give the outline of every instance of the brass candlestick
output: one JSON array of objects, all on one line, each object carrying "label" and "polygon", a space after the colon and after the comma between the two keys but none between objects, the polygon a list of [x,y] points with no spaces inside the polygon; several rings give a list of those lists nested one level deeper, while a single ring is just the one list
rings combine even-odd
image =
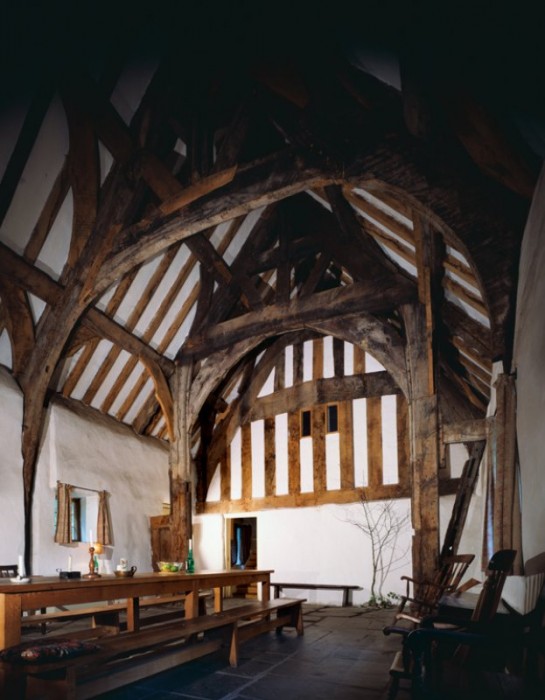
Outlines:
[{"label": "brass candlestick", "polygon": [[83,578],[87,578],[92,579],[99,578],[102,576],[98,573],[94,557],[95,553],[95,549],[92,545],[89,549],[90,556],[89,567],[89,573],[84,575]]}]

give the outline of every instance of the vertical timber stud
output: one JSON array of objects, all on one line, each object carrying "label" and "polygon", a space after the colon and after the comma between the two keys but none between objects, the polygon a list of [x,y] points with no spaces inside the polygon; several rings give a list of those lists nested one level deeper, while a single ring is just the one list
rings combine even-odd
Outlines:
[{"label": "vertical timber stud", "polygon": [[173,397],[174,411],[173,429],[174,437],[170,447],[169,466],[171,506],[171,561],[184,561],[187,555],[187,544],[192,535],[192,466],[190,450],[190,440],[188,420],[189,410],[188,401],[192,375],[192,361],[188,359],[183,359],[176,367],[171,380],[171,392]]},{"label": "vertical timber stud", "polygon": [[437,374],[436,321],[437,317],[436,308],[442,298],[442,287],[444,247],[442,240],[433,230],[428,220],[414,212],[413,220],[418,278],[418,303],[404,308],[404,317],[407,339],[406,358],[409,386],[409,403],[410,447],[412,489],[412,519],[414,531],[413,548],[413,573],[416,579],[431,578],[439,564],[439,494],[438,473],[440,462],[439,418],[436,385]]},{"label": "vertical timber stud", "polygon": [[438,472],[439,462],[438,431],[439,425],[437,399],[436,393],[430,393],[430,358],[427,336],[426,310],[424,305],[418,303],[403,307],[403,314],[407,338],[406,359],[409,384],[410,449],[412,484],[412,522],[414,530],[413,545],[413,576],[417,579],[430,579],[438,567],[439,544],[439,505]]}]

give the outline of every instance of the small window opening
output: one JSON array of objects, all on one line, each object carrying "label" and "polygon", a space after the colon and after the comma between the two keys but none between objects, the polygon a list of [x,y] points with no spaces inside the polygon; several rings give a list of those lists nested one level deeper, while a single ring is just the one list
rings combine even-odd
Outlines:
[{"label": "small window opening", "polygon": [[327,432],[330,433],[334,432],[338,432],[338,408],[337,404],[332,404],[327,406]]},{"label": "small window opening", "polygon": [[306,437],[311,436],[311,410],[302,410],[301,413],[301,437]]},{"label": "small window opening", "polygon": [[71,541],[76,542],[82,541],[82,537],[81,532],[82,532],[81,523],[81,498],[71,498],[71,510],[70,514],[71,520]]}]

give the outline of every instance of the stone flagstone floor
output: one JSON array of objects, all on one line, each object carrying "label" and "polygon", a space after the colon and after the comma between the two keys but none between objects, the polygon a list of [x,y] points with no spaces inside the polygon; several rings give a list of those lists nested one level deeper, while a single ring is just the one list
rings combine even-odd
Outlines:
[{"label": "stone flagstone floor", "polygon": [[[301,638],[288,628],[280,635],[271,632],[250,640],[241,646],[239,667],[235,668],[229,666],[224,655],[213,655],[197,660],[126,687],[101,695],[99,700],[176,700],[308,700],[385,700],[389,682],[389,668],[395,652],[399,647],[399,638],[383,636],[382,628],[392,620],[392,610],[372,610],[362,607],[329,607],[305,605],[304,611],[305,633]],[[400,690],[397,700],[406,700],[408,693]]]}]

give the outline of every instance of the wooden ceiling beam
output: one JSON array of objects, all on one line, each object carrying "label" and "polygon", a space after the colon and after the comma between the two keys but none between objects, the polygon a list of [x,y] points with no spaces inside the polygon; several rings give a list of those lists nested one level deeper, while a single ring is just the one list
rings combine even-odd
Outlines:
[{"label": "wooden ceiling beam", "polygon": [[450,125],[472,159],[483,172],[514,192],[530,201],[533,195],[539,172],[538,160],[523,143],[520,135],[518,139],[519,143],[515,146],[512,138],[484,104],[479,102],[466,90],[452,86],[448,92],[443,94],[442,100]]},{"label": "wooden ceiling beam", "polygon": [[326,271],[331,263],[331,257],[329,252],[320,252],[317,256],[315,261],[306,279],[302,284],[299,291],[299,298],[303,298],[311,296],[316,290]]},{"label": "wooden ceiling beam", "polygon": [[[509,324],[512,312],[513,288],[527,206],[521,199],[492,184],[465,160],[454,160],[445,154],[440,172],[430,173],[428,161],[422,153],[418,156],[413,142],[409,142],[402,134],[392,135],[387,144],[383,143],[380,152],[362,154],[354,165],[354,173],[372,172],[371,181],[360,175],[347,175],[347,183],[354,187],[362,187],[378,196],[384,191],[394,193],[430,219],[433,228],[443,235],[445,242],[461,252],[469,263],[477,281],[491,321],[495,357],[501,356],[510,346]],[[428,154],[437,163],[438,157]]]},{"label": "wooden ceiling beam", "polygon": [[488,424],[486,419],[476,419],[450,423],[443,423],[441,430],[441,436],[444,444],[468,443],[487,439],[488,435]]},{"label": "wooden ceiling beam", "polygon": [[88,117],[70,97],[70,92],[66,91],[63,95],[63,102],[68,124],[69,139],[68,165],[70,186],[72,193],[73,209],[72,232],[69,251],[64,273],[61,277],[61,284],[69,269],[73,268],[79,259],[86,244],[93,232],[97,214],[98,200],[100,181],[100,170],[98,146],[92,122]]},{"label": "wooden ceiling beam", "polygon": [[488,319],[489,317],[488,311],[481,298],[451,277],[445,276],[443,278],[443,287],[451,292],[456,297],[479,313],[483,318]]},{"label": "wooden ceiling beam", "polygon": [[399,387],[386,370],[365,375],[322,378],[278,390],[272,394],[262,397],[257,397],[252,401],[248,411],[240,418],[244,422],[258,420],[288,412],[297,411],[306,407],[351,400],[397,394],[402,393]]},{"label": "wooden ceiling beam", "polygon": [[365,214],[389,231],[395,234],[410,246],[414,248],[415,244],[414,236],[414,232],[409,226],[404,224],[394,217],[373,204],[358,193],[354,192],[353,187],[345,186],[343,189],[343,194],[349,203],[363,214]]},{"label": "wooden ceiling beam", "polygon": [[0,225],[2,224],[11,204],[26,165],[48,109],[54,92],[54,88],[49,79],[42,82],[41,90],[33,99],[27,112],[13,150],[3,174],[0,184]]},{"label": "wooden ceiling beam", "polygon": [[317,321],[312,324],[312,328],[325,336],[329,335],[344,340],[353,344],[357,350],[364,351],[370,354],[380,362],[395,380],[405,396],[408,396],[408,383],[405,358],[404,341],[400,333],[393,324],[381,317],[360,311],[340,317]]},{"label": "wooden ceiling beam", "polygon": [[460,392],[467,400],[471,404],[483,415],[485,414],[487,402],[483,394],[475,389],[471,384],[466,375],[465,368],[461,371],[459,365],[456,371],[451,367],[450,363],[440,362],[441,368],[450,381],[457,387]]},{"label": "wooden ceiling beam", "polygon": [[239,168],[233,180],[228,184],[166,216],[159,215],[145,219],[136,225],[128,228],[118,237],[111,256],[103,267],[101,280],[97,289],[97,294],[133,266],[151,257],[173,243],[185,239],[210,227],[246,214],[253,210],[280,200],[314,186],[320,185],[333,179],[332,173],[326,173],[321,165],[317,166],[315,161],[287,149],[282,152]]},{"label": "wooden ceiling beam", "polygon": [[[264,212],[243,243],[235,259],[231,265],[231,270],[236,277],[250,279],[250,272],[254,258],[263,247],[267,247],[274,238],[272,226],[277,220],[277,215],[274,207],[270,207]],[[206,318],[202,321],[207,325],[212,325],[225,319],[233,309],[239,299],[238,289],[235,285],[231,285],[226,288],[219,288],[214,294]],[[264,295],[262,291],[259,298],[264,301]],[[197,331],[197,326],[191,332]]]},{"label": "wooden ceiling beam", "polygon": [[[206,177],[210,163],[202,171],[201,155],[196,167],[200,177],[189,186],[184,188],[160,160],[148,151],[143,151],[139,157],[139,173],[159,198],[163,200],[156,211],[158,216],[167,216],[232,181],[236,173],[237,167],[235,163],[220,172],[217,167],[212,174]],[[206,266],[222,286],[226,284],[234,285],[242,290],[242,300],[249,308],[258,309],[262,304],[259,296],[250,280],[240,275],[234,277],[227,264],[205,237],[198,235],[187,241],[190,251]],[[127,158],[131,136],[127,129],[122,127],[112,111],[101,97],[96,88],[91,98],[87,97],[86,104],[96,118],[100,115],[96,126],[106,129],[106,137],[117,159]],[[202,135],[198,128],[190,142],[194,145],[200,144]],[[198,158],[194,152],[192,158]]]},{"label": "wooden ceiling beam", "polygon": [[348,287],[337,288],[315,294],[304,299],[296,299],[287,304],[266,306],[261,312],[250,312],[244,315],[216,325],[207,331],[187,340],[183,349],[184,354],[195,358],[204,357],[210,353],[221,349],[250,336],[284,333],[300,329],[311,323],[359,311],[368,313],[385,312],[414,298],[414,289],[406,286],[399,288],[389,279],[375,277],[365,282],[356,283]]},{"label": "wooden ceiling beam", "polygon": [[220,292],[224,292],[226,285],[231,287],[231,291],[236,290],[236,296],[240,298],[243,304],[246,308],[256,310],[263,306],[261,299],[255,287],[249,279],[244,275],[239,273],[234,274],[231,268],[219,254],[207,238],[198,234],[185,242],[195,256],[220,285]]},{"label": "wooden ceiling beam", "polygon": [[[151,300],[178,251],[177,247],[173,247],[165,253],[149,279],[139,299],[134,305],[129,316],[123,326],[128,332],[132,332]],[[114,345],[108,353],[87,389],[83,397],[84,402],[92,403],[96,395],[121,352],[122,348],[118,345]],[[142,337],[143,342],[149,343],[149,338]],[[126,278],[119,285],[124,287],[123,283]],[[108,317],[113,314],[107,312]],[[127,277],[132,278],[133,274]]]},{"label": "wooden ceiling beam", "polygon": [[67,160],[66,159],[60,171],[57,176],[36,223],[24,251],[24,258],[30,262],[34,262],[37,258],[41,250],[70,189],[69,169]]},{"label": "wooden ceiling beam", "polygon": [[[76,331],[75,336],[71,338],[70,344],[67,353],[73,355],[78,347],[85,346],[76,362],[71,368],[70,372],[64,383],[60,388],[63,395],[69,397],[71,395],[84,372],[90,359],[95,351],[102,338],[90,334],[84,325],[80,325]],[[117,287],[104,312],[106,316],[112,318],[119,307],[139,268],[136,268],[121,281]]]},{"label": "wooden ceiling beam", "polygon": [[238,426],[244,422],[246,416],[261,390],[264,383],[273,369],[279,355],[284,352],[287,346],[301,343],[314,336],[311,331],[303,331],[293,334],[285,335],[274,339],[265,351],[257,364],[253,368],[252,374],[248,378],[248,383],[244,383],[237,398],[231,402],[226,413],[218,423],[214,430],[213,438],[207,449],[208,464],[212,464],[216,461],[225,445],[230,443]]},{"label": "wooden ceiling beam", "polygon": [[441,314],[452,335],[460,337],[469,351],[476,356],[482,358],[483,361],[491,362],[493,358],[492,341],[491,333],[490,329],[469,317],[465,312],[453,303],[446,300],[444,300]]},{"label": "wooden ceiling beam", "polygon": [[248,132],[250,121],[250,114],[248,102],[244,101],[236,110],[231,122],[222,136],[221,141],[218,145],[216,159],[211,172],[217,172],[229,168],[238,164],[244,142]]},{"label": "wooden ceiling beam", "polygon": [[416,262],[414,244],[410,247],[405,246],[395,237],[387,233],[381,228],[368,219],[359,214],[355,214],[359,223],[363,230],[378,242],[379,242],[393,254],[404,260],[416,269]]},{"label": "wooden ceiling beam", "polygon": [[[340,248],[351,245],[358,250],[357,258],[359,271],[365,271],[365,278],[379,270],[383,275],[390,275],[394,278],[401,278],[397,268],[384,253],[375,240],[363,231],[357,219],[354,211],[343,195],[343,189],[339,186],[330,185],[325,188],[327,196],[340,230],[340,240],[335,240],[335,245]],[[346,265],[352,274],[355,267],[355,261],[350,265]],[[407,284],[407,279],[401,279],[403,285]]]},{"label": "wooden ceiling beam", "polygon": [[23,289],[7,278],[0,276],[0,296],[2,303],[3,320],[10,338],[12,353],[12,369],[15,377],[19,378],[22,374],[30,356],[35,341],[34,322],[27,295]]},{"label": "wooden ceiling beam", "polygon": [[[49,305],[55,305],[63,294],[63,287],[38,268],[32,266],[6,246],[0,243],[0,272],[3,276],[42,299]],[[81,322],[96,334],[118,344],[128,352],[137,356],[145,356],[158,364],[168,376],[174,371],[174,363],[158,353],[136,336],[126,331],[125,329],[96,308],[87,308],[82,317]]]}]

